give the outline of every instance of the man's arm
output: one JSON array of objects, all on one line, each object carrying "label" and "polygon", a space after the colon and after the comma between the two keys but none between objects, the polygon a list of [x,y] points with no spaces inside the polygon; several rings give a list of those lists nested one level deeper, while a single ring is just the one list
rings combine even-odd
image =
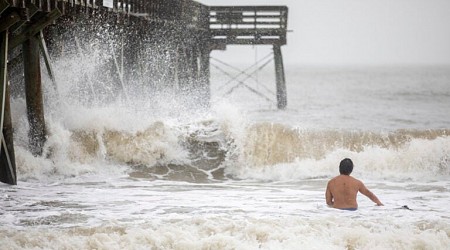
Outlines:
[{"label": "man's arm", "polygon": [[325,195],[327,205],[331,207],[333,207],[333,197],[329,187],[329,182],[328,182]]},{"label": "man's arm", "polygon": [[368,189],[365,186],[362,182],[360,182],[360,186],[359,191],[360,192],[366,196],[379,206],[384,206],[381,202],[377,197],[375,194],[374,194]]}]

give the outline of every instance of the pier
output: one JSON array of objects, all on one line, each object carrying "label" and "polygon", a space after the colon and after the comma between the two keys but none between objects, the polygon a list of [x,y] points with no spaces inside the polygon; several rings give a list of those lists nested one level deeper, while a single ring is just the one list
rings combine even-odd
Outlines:
[{"label": "pier", "polygon": [[[44,116],[43,91],[41,71],[46,71],[57,89],[55,76],[52,66],[52,56],[63,56],[64,47],[71,46],[78,48],[82,52],[87,40],[86,34],[101,33],[108,29],[98,30],[105,23],[119,31],[113,34],[120,38],[120,44],[110,44],[114,55],[109,66],[112,79],[117,85],[116,91],[121,92],[126,98],[125,82],[137,75],[148,78],[154,88],[170,88],[185,94],[194,91],[202,97],[203,105],[207,106],[210,98],[210,53],[214,50],[225,50],[228,45],[272,45],[276,80],[276,100],[278,109],[285,109],[287,105],[286,85],[281,47],[286,44],[288,8],[284,6],[207,6],[191,0],[16,0],[0,0],[0,87],[1,91],[0,112],[0,125],[2,129],[0,147],[0,181],[13,185],[17,184],[10,100],[12,91],[25,96],[29,126],[29,151],[36,156],[42,155],[47,134]],[[142,52],[143,47],[154,46],[154,52],[151,56]],[[44,60],[45,70],[41,68],[41,60]],[[82,26],[85,33],[76,32]],[[156,58],[165,58],[156,64]],[[95,92],[95,86],[91,86],[91,91]],[[107,39],[101,35],[97,39]]]}]

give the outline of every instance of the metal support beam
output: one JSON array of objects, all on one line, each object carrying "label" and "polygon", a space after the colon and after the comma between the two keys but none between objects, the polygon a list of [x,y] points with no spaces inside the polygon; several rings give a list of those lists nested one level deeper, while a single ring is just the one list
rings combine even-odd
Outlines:
[{"label": "metal support beam", "polygon": [[33,36],[23,43],[23,57],[24,65],[25,87],[28,119],[30,126],[29,136],[30,150],[35,156],[42,155],[44,144],[46,140],[46,132],[44,116],[43,100],[41,78],[41,74],[39,52],[39,39],[37,36]]},{"label": "metal support beam", "polygon": [[287,94],[284,69],[282,54],[280,45],[276,44],[273,45],[274,55],[275,64],[276,84],[276,89],[277,105],[278,109],[285,109],[287,105]]},{"label": "metal support beam", "polygon": [[7,81],[7,66],[8,44],[8,30],[0,33],[0,107],[0,128],[2,128],[0,134],[0,181],[9,184],[16,185],[17,183],[15,162],[12,134],[12,129],[9,96],[9,87]]}]

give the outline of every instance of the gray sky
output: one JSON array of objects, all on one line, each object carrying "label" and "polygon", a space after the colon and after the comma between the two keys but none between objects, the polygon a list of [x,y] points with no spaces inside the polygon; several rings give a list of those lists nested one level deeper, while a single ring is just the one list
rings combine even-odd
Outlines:
[{"label": "gray sky", "polygon": [[[289,15],[288,28],[294,32],[288,33],[288,44],[282,48],[285,62],[289,64],[295,63],[328,65],[393,64],[445,64],[450,65],[450,0],[278,0],[199,0],[199,2],[209,5],[287,5],[289,9]],[[229,47],[226,52],[213,52],[213,56],[222,58],[228,61],[236,61],[246,57],[250,61],[268,54],[269,48],[259,47],[256,50],[250,46],[239,48]]]}]

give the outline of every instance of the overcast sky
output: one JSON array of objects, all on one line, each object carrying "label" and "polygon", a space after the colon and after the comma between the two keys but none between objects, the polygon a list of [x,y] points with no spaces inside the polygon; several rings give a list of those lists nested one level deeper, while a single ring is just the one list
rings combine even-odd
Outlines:
[{"label": "overcast sky", "polygon": [[[293,30],[288,35],[288,44],[282,48],[284,59],[287,64],[297,63],[321,65],[400,64],[445,64],[450,65],[450,0],[277,0],[199,0],[199,2],[210,5],[285,5],[289,7],[288,29]],[[230,48],[225,52],[214,52],[213,56],[223,57],[231,61],[241,60],[247,58],[263,57],[268,49],[259,46],[256,50],[251,46],[244,48]],[[249,56],[243,56],[246,52]]]}]

